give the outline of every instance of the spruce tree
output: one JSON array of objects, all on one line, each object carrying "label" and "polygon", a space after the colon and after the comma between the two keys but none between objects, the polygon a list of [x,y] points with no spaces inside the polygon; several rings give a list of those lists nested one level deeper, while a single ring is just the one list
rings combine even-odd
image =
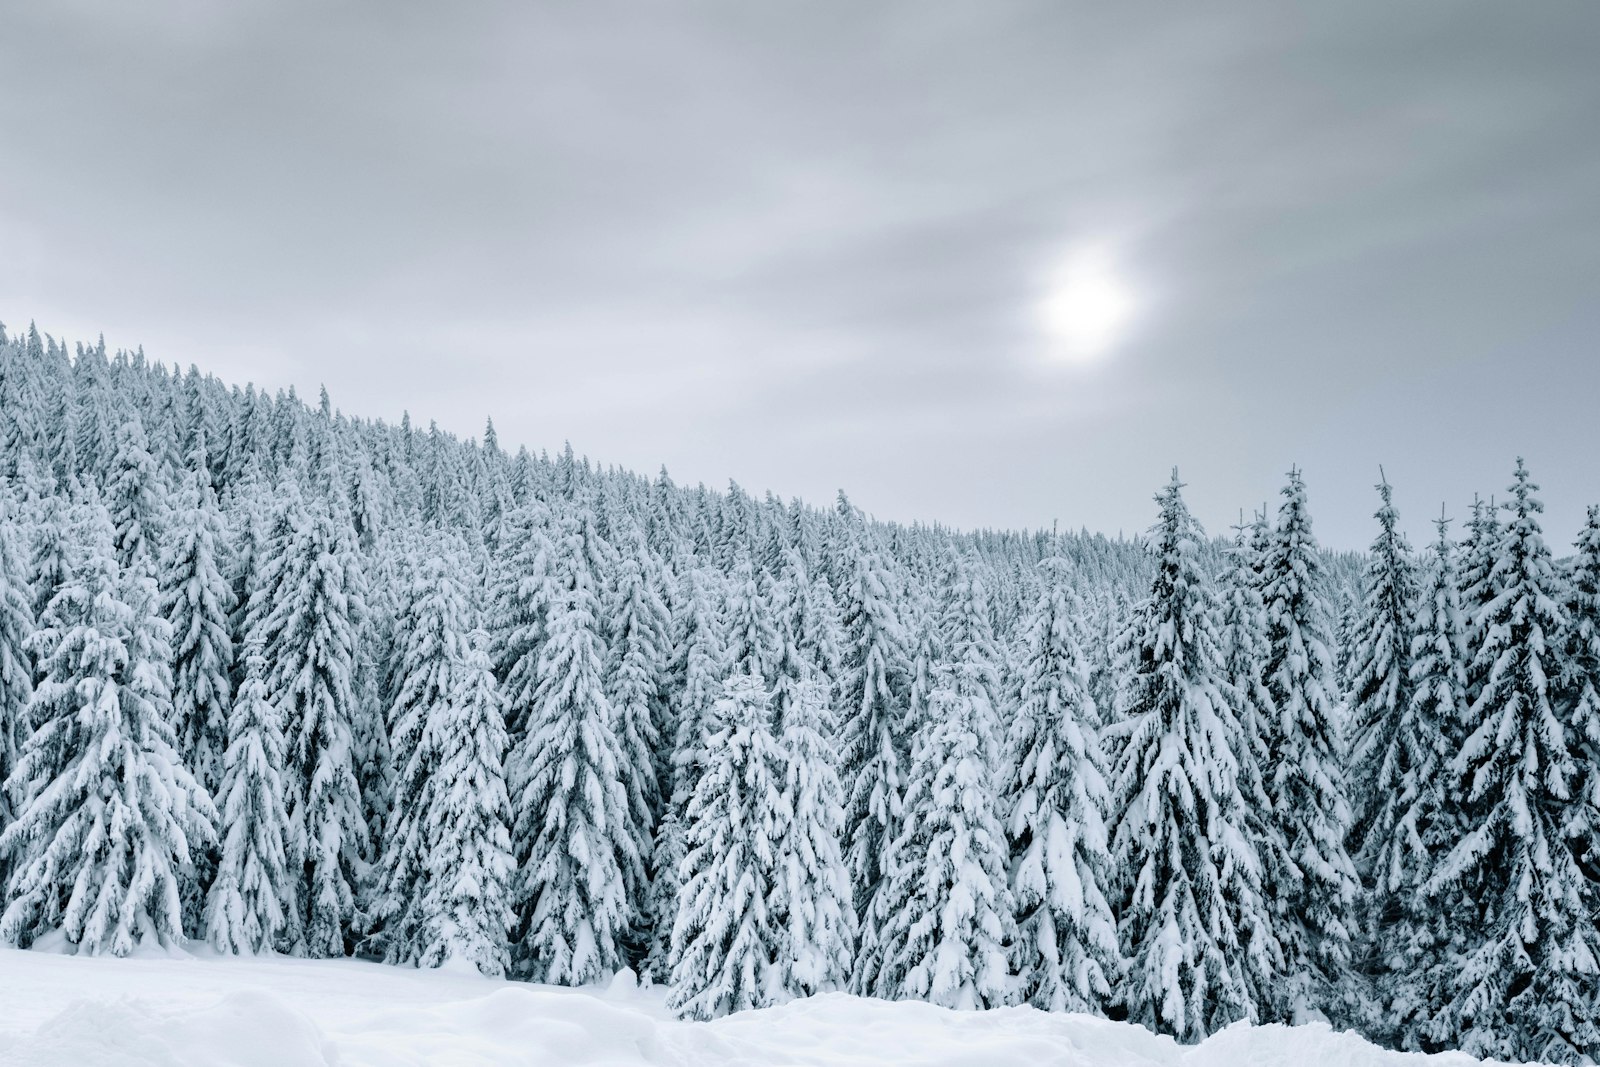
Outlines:
[{"label": "spruce tree", "polygon": [[[0,786],[10,778],[16,767],[19,745],[28,735],[28,708],[33,692],[33,660],[26,643],[36,627],[31,592],[27,579],[27,563],[20,544],[21,531],[14,518],[15,506],[7,494],[0,493]],[[15,814],[4,789],[0,787],[0,833],[10,824]],[[8,870],[0,860],[0,886],[4,885]]]},{"label": "spruce tree", "polygon": [[503,540],[506,556],[496,571],[493,593],[496,625],[492,633],[492,655],[505,702],[507,731],[514,745],[523,735],[539,684],[538,662],[547,634],[550,599],[549,578],[554,550],[546,527],[547,513],[541,506],[529,505],[517,508],[507,516]]},{"label": "spruce tree", "polygon": [[1088,690],[1088,673],[1079,637],[1083,606],[1068,584],[1070,566],[1058,556],[1041,562],[1041,590],[1024,630],[1018,660],[1016,710],[1009,740],[1004,806],[1011,849],[1011,891],[1016,914],[1017,936],[1013,956],[1022,1000],[1046,1011],[1103,1012],[1120,967],[1115,921],[1103,890],[1111,874],[1106,819],[1109,798],[1098,734],[1099,716]]},{"label": "spruce tree", "polygon": [[1391,891],[1387,886],[1393,872],[1380,870],[1379,863],[1385,855],[1392,860],[1413,759],[1425,756],[1412,748],[1416,739],[1401,732],[1411,709],[1410,653],[1412,616],[1417,593],[1409,544],[1397,527],[1398,517],[1386,479],[1377,486],[1382,503],[1376,514],[1380,530],[1370,549],[1363,603],[1355,621],[1349,668],[1351,703],[1351,780],[1358,785],[1353,792],[1353,814],[1348,837],[1369,901],[1360,911],[1365,917],[1365,953],[1369,956],[1381,952],[1377,926],[1384,922]]},{"label": "spruce tree", "polygon": [[42,621],[50,602],[61,587],[67,583],[75,565],[72,507],[64,497],[53,494],[43,502],[41,514],[35,528],[28,582],[33,595],[33,618]]},{"label": "spruce tree", "polygon": [[488,636],[475,629],[462,644],[463,658],[455,673],[456,685],[447,702],[435,706],[429,715],[423,747],[438,755],[425,805],[424,834],[428,844],[425,867],[427,873],[420,911],[419,965],[438,966],[455,959],[471,964],[484,975],[501,976],[508,966],[508,934],[512,921],[511,884],[515,871],[508,828],[510,815],[503,765],[507,744],[498,689],[487,650]]},{"label": "spruce tree", "polygon": [[395,659],[396,680],[393,700],[386,717],[395,766],[393,806],[385,825],[379,859],[372,872],[371,897],[365,921],[383,947],[385,958],[392,963],[415,963],[423,952],[422,899],[429,877],[428,801],[436,787],[441,753],[431,746],[441,736],[428,728],[436,709],[450,710],[460,682],[458,676],[464,662],[468,607],[457,579],[455,561],[447,559],[442,546],[436,541],[428,556],[417,564],[398,625],[400,640]]},{"label": "spruce tree", "polygon": [[125,955],[146,940],[172,945],[184,934],[178,886],[190,863],[190,848],[210,842],[217,816],[208,798],[176,756],[170,724],[169,629],[156,612],[154,583],[142,566],[123,573],[116,563],[110,517],[98,505],[91,510],[75,569],[51,603],[28,645],[38,660],[42,677],[28,708],[33,730],[6,785],[20,811],[0,837],[0,850],[13,860],[6,910],[0,918],[0,939],[25,946],[48,929],[59,927],[81,953]]},{"label": "spruce tree", "polygon": [[[631,552],[623,552],[614,567],[604,606],[611,636],[605,664],[605,689],[616,719],[616,731],[621,748],[623,781],[628,793],[628,828],[634,839],[634,850],[642,859],[651,856],[655,829],[662,812],[661,777],[658,753],[663,746],[658,730],[665,717],[660,707],[667,665],[670,616],[646,569],[648,550],[641,536],[635,538]],[[627,895],[638,916],[636,924],[645,929],[651,918],[643,913],[646,884],[630,884]]]},{"label": "spruce tree", "polygon": [[1556,676],[1554,642],[1566,627],[1558,580],[1540,529],[1541,502],[1525,465],[1519,458],[1491,582],[1496,592],[1474,627],[1482,641],[1472,652],[1484,684],[1468,713],[1476,726],[1452,761],[1457,786],[1465,795],[1472,824],[1435,872],[1431,888],[1451,890],[1455,916],[1467,929],[1462,955],[1449,966],[1453,977],[1430,1035],[1474,1055],[1533,1061],[1585,1063],[1600,1050],[1596,997],[1600,937],[1593,922],[1600,900],[1569,845],[1578,772],[1570,747],[1574,726],[1552,699],[1550,679]]},{"label": "spruce tree", "polygon": [[1281,983],[1276,1016],[1286,1020],[1308,1010],[1338,1010],[1336,986],[1349,964],[1352,910],[1359,886],[1343,841],[1350,817],[1344,787],[1331,636],[1320,550],[1312,533],[1303,482],[1297,469],[1291,471],[1261,575],[1268,627],[1268,657],[1264,678],[1276,717],[1269,735],[1274,761],[1267,780],[1276,837],[1285,844],[1282,852],[1267,852],[1262,859],[1286,858],[1288,863],[1267,865],[1265,887],[1277,911],[1276,929],[1285,954],[1285,980]]},{"label": "spruce tree", "polygon": [[707,759],[706,748],[711,731],[711,713],[729,671],[726,637],[721,620],[723,599],[721,584],[714,572],[702,569],[690,572],[668,688],[675,706],[672,806],[681,812],[686,807]]},{"label": "spruce tree", "polygon": [[[1498,593],[1495,571],[1501,538],[1501,529],[1497,510],[1492,501],[1487,504],[1475,497],[1471,517],[1466,524],[1467,536],[1462,546],[1459,580],[1461,584],[1460,595],[1468,652],[1480,647],[1484,640],[1483,626],[1488,617],[1485,609]],[[1469,655],[1466,698],[1470,704],[1475,704],[1484,684],[1484,671]]]},{"label": "spruce tree", "polygon": [[729,672],[754,674],[771,682],[779,643],[772,616],[765,598],[761,593],[753,566],[747,554],[741,553],[732,570],[728,584],[728,596],[724,607],[725,663]]},{"label": "spruce tree", "polygon": [[[910,743],[905,731],[906,685],[906,636],[901,619],[898,586],[858,515],[845,520],[848,539],[839,563],[845,570],[840,594],[845,638],[840,682],[841,776],[847,790],[845,839],[862,939],[876,938],[877,928],[867,920],[883,879],[885,854],[899,833]],[[858,954],[858,965],[852,980],[853,991],[862,992],[874,982],[871,944]]]},{"label": "spruce tree", "polygon": [[784,931],[772,906],[779,893],[780,835],[787,818],[782,789],[783,759],[769,727],[769,696],[759,676],[737,673],[728,679],[722,696],[714,706],[705,768],[685,813],[687,854],[683,864],[684,882],[672,934],[672,978],[666,1006],[682,1017],[703,1020],[774,1003],[784,991],[778,958],[785,945]]},{"label": "spruce tree", "polygon": [[[1267,777],[1273,762],[1271,740],[1276,718],[1272,697],[1264,681],[1268,655],[1266,611],[1261,596],[1260,572],[1265,547],[1270,543],[1263,523],[1245,525],[1242,516],[1228,553],[1228,565],[1221,580],[1221,608],[1219,632],[1224,666],[1222,675],[1227,688],[1226,710],[1230,712],[1231,748],[1236,762],[1238,787],[1244,802],[1244,824],[1247,836],[1255,848],[1263,870],[1282,869],[1293,862],[1285,853],[1287,843],[1278,833],[1269,798]],[[1262,1016],[1271,1016],[1278,991],[1270,985],[1254,989],[1253,1000]],[[1281,968],[1276,961],[1270,972],[1275,979]]]},{"label": "spruce tree", "polygon": [[593,535],[592,521],[570,512],[558,522],[547,637],[538,662],[539,681],[524,738],[511,755],[509,777],[515,815],[513,843],[519,866],[518,899],[521,931],[514,953],[519,971],[531,981],[577,985],[603,980],[623,965],[623,945],[631,918],[626,887],[640,883],[642,862],[629,830],[627,793],[621,778],[623,757],[615,728],[615,717],[604,692],[597,598],[584,540]]},{"label": "spruce tree", "polygon": [[720,586],[713,572],[698,569],[688,573],[675,629],[677,639],[664,687],[668,707],[663,716],[672,729],[671,757],[662,818],[655,828],[643,918],[651,927],[643,968],[646,979],[660,984],[669,980],[673,956],[672,935],[682,885],[681,868],[687,853],[685,814],[707,760],[714,707],[726,675],[726,652],[720,616]]},{"label": "spruce tree", "polygon": [[1227,691],[1222,684],[1223,659],[1217,631],[1215,596],[1198,564],[1203,534],[1186,509],[1175,470],[1171,484],[1156,497],[1162,513],[1148,540],[1156,568],[1149,595],[1136,610],[1126,641],[1128,674],[1118,695],[1117,728],[1124,736],[1113,781],[1112,855],[1121,952],[1127,962],[1115,995],[1129,1021],[1193,1042],[1236,1020],[1257,1018],[1254,994],[1274,982],[1277,955],[1272,916],[1262,895],[1258,855],[1247,834]]},{"label": "spruce tree", "polygon": [[1420,1049],[1427,1043],[1426,1027],[1443,1005],[1459,954],[1451,944],[1463,928],[1449,909],[1449,898],[1428,888],[1436,868],[1471,825],[1467,807],[1452,780],[1449,763],[1472,729],[1465,696],[1467,655],[1454,546],[1449,537],[1447,519],[1436,520],[1438,535],[1411,629],[1409,702],[1396,731],[1397,763],[1406,770],[1395,782],[1397,794],[1389,803],[1394,812],[1391,839],[1373,853],[1374,889],[1384,897],[1375,963],[1382,995],[1381,1017],[1367,1027],[1378,1036],[1392,1036],[1405,1048]]},{"label": "spruce tree", "polygon": [[1574,794],[1577,804],[1571,830],[1582,864],[1590,874],[1600,876],[1600,507],[1591,506],[1576,544],[1566,596],[1567,628],[1562,641],[1558,695],[1563,717],[1572,723],[1574,755],[1578,763],[1579,779]]},{"label": "spruce tree", "polygon": [[289,810],[305,869],[298,897],[305,911],[300,928],[305,941],[295,948],[318,957],[344,955],[348,929],[355,916],[355,890],[360,880],[367,837],[356,767],[351,723],[356,703],[352,687],[358,627],[364,612],[363,579],[350,531],[323,510],[309,515],[293,496],[281,508],[260,569],[263,579],[251,595],[250,613],[259,620],[250,632],[268,662],[266,686],[269,699],[284,717],[287,742]]},{"label": "spruce tree", "polygon": [[206,937],[219,953],[254,954],[294,944],[300,915],[298,903],[298,842],[290,824],[284,801],[283,766],[286,748],[280,712],[267,698],[265,660],[257,647],[247,650],[245,678],[231,706],[218,800],[222,831],[221,858],[206,898]]},{"label": "spruce tree", "polygon": [[161,562],[161,610],[173,632],[173,689],[174,721],[182,757],[202,784],[213,796],[219,796],[223,755],[228,727],[233,651],[229,619],[233,606],[233,591],[222,575],[219,544],[224,533],[211,488],[197,475],[191,474],[176,512],[171,519]]},{"label": "spruce tree", "polygon": [[1006,878],[1007,846],[1000,817],[994,768],[987,751],[994,742],[984,737],[988,712],[977,706],[970,680],[961,678],[955,665],[941,665],[930,701],[930,729],[916,744],[907,784],[901,831],[890,847],[879,903],[870,914],[882,917],[881,963],[870,991],[876,996],[925,1000],[954,1009],[990,1008],[1014,1002],[1016,992],[1006,949],[1014,934],[1011,900]]},{"label": "spruce tree", "polygon": [[783,693],[779,747],[783,771],[779,809],[787,818],[779,831],[777,883],[773,907],[783,940],[777,956],[778,978],[786,995],[801,997],[842,987],[849,978],[856,923],[849,876],[842,857],[843,791],[838,775],[834,733],[835,725],[826,682],[815,674],[798,680],[789,675],[779,680]]},{"label": "spruce tree", "polygon": [[116,557],[121,566],[130,567],[137,559],[154,560],[156,553],[158,517],[162,506],[163,485],[159,466],[150,451],[144,428],[136,416],[121,424],[116,433],[116,450],[112,465],[112,475],[107,487],[107,500],[115,530],[114,541]]}]

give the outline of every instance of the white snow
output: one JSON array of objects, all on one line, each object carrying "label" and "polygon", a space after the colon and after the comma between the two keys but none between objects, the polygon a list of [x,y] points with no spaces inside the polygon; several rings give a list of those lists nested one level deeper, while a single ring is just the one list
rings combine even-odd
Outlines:
[{"label": "white snow", "polygon": [[142,954],[126,959],[76,957],[0,948],[0,1062],[10,1067],[356,1067],[371,1065],[527,1065],[531,1067],[859,1067],[896,1064],[924,1067],[1463,1067],[1479,1062],[1460,1054],[1425,1057],[1386,1052],[1325,1026],[1233,1026],[1195,1047],[1184,1047],[1134,1026],[1081,1015],[1050,1015],[1027,1007],[962,1013],[914,1002],[888,1002],[831,994],[705,1023],[677,1022],[665,1013],[660,992],[637,989],[625,974],[607,988],[572,990],[499,981],[456,970],[420,971],[352,960],[314,961],[283,958],[218,958],[197,947],[195,956]]}]

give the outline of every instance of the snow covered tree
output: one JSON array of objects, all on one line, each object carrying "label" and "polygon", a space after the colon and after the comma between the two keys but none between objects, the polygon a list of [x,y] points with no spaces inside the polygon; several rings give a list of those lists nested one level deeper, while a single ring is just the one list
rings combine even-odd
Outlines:
[{"label": "snow covered tree", "polygon": [[[1231,749],[1235,757],[1238,787],[1245,806],[1244,825],[1264,870],[1286,867],[1293,861],[1283,854],[1288,844],[1277,833],[1266,781],[1272,763],[1271,734],[1277,716],[1263,677],[1268,657],[1266,612],[1260,591],[1260,570],[1270,531],[1263,522],[1246,525],[1242,516],[1228,553],[1228,565],[1220,581],[1221,603],[1219,634],[1223,659],[1223,679],[1227,688],[1226,712],[1231,712]],[[1258,989],[1254,999],[1259,1008],[1270,1014],[1271,989]]]},{"label": "snow covered tree", "polygon": [[[33,690],[33,660],[26,643],[35,628],[31,592],[27,579],[27,562],[20,543],[20,531],[14,519],[16,505],[6,496],[0,493],[0,786],[10,777],[16,766],[19,744],[28,734],[27,711]],[[0,833],[13,820],[14,813],[4,791],[0,787]],[[4,862],[0,859],[0,887],[4,884],[6,873]]]},{"label": "snow covered tree", "polygon": [[33,594],[33,617],[42,620],[50,602],[58,591],[69,579],[75,564],[72,507],[63,496],[50,496],[42,503],[40,515],[35,527],[29,574],[29,585]]},{"label": "snow covered tree", "polygon": [[518,899],[522,933],[513,949],[518,970],[532,981],[577,985],[603,980],[623,965],[622,943],[632,918],[626,887],[642,883],[642,862],[629,829],[627,793],[621,778],[623,755],[615,730],[615,717],[603,689],[601,664],[604,647],[597,618],[599,606],[584,540],[593,535],[591,520],[570,512],[557,522],[547,638],[538,662],[539,682],[524,738],[512,753],[508,774],[514,806],[513,846],[519,865]]},{"label": "snow covered tree", "polygon": [[[661,705],[669,653],[670,615],[647,569],[648,553],[642,535],[635,537],[632,552],[623,552],[614,567],[604,606],[611,635],[605,663],[605,689],[616,719],[616,731],[621,749],[623,782],[628,793],[629,829],[633,837],[635,853],[643,858],[651,856],[655,828],[662,812],[662,766],[658,754],[663,747],[659,729],[665,718]],[[644,883],[628,886],[628,897],[639,914],[635,925],[646,929],[651,917],[643,914]]]},{"label": "snow covered tree", "polygon": [[1562,640],[1558,697],[1564,720],[1572,723],[1574,755],[1578,763],[1579,778],[1573,793],[1577,803],[1572,831],[1581,862],[1587,871],[1600,873],[1600,507],[1591,506],[1575,547],[1566,599],[1567,628]]},{"label": "snow covered tree", "polygon": [[779,958],[786,945],[785,933],[772,906],[779,892],[779,837],[789,814],[783,809],[783,759],[769,727],[768,692],[756,675],[736,674],[727,680],[723,697],[715,703],[706,767],[685,812],[687,855],[683,865],[683,884],[672,936],[673,966],[667,1007],[683,1017],[704,1020],[773,1003],[784,993]]},{"label": "snow covered tree", "polygon": [[946,1007],[966,1010],[1001,1006],[1016,1000],[1007,949],[1014,933],[1011,899],[1006,880],[1007,846],[999,812],[997,784],[985,734],[987,713],[975,705],[973,689],[953,665],[941,665],[930,701],[931,730],[917,741],[906,788],[904,815],[888,856],[883,887],[871,915],[882,916],[885,927],[879,939],[882,962],[871,990],[875,996],[924,999]]},{"label": "snow covered tree", "polygon": [[777,881],[773,909],[784,940],[776,961],[780,982],[785,994],[800,997],[842,987],[850,974],[856,920],[849,876],[842,857],[843,791],[838,777],[833,718],[826,681],[815,675],[803,679],[783,678],[785,694],[779,743],[783,772],[779,809],[788,819],[779,829]]},{"label": "snow covered tree", "polygon": [[1002,661],[994,637],[990,600],[983,565],[971,555],[955,561],[947,577],[938,624],[941,659],[939,667],[949,668],[938,682],[951,686],[974,719],[973,725],[984,748],[984,757],[993,767],[999,764],[1004,748],[999,713],[1001,700],[999,670]]},{"label": "snow covered tree", "polygon": [[110,510],[115,530],[115,550],[117,560],[122,567],[129,567],[139,558],[154,560],[158,518],[162,504],[163,482],[160,469],[150,451],[144,428],[136,416],[118,427],[112,477],[107,489],[106,505]]},{"label": "snow covered tree", "polygon": [[685,590],[673,628],[677,636],[663,688],[666,696],[662,722],[672,730],[671,758],[664,787],[663,816],[655,828],[650,863],[650,877],[641,918],[650,928],[642,973],[650,982],[668,982],[673,958],[671,939],[682,885],[681,870],[687,851],[685,813],[706,762],[714,707],[726,675],[726,651],[720,616],[721,588],[715,573],[697,568],[684,578]]},{"label": "snow covered tree", "polygon": [[1098,736],[1098,714],[1088,691],[1088,674],[1079,638],[1083,606],[1068,584],[1069,564],[1057,556],[1040,563],[1042,583],[1038,599],[1024,629],[1018,661],[1016,710],[1010,736],[1004,804],[1011,847],[1011,891],[1016,913],[1017,935],[1013,955],[1022,1000],[1044,1010],[1102,1013],[1120,968],[1115,921],[1103,890],[1111,873],[1106,826],[1108,791]]},{"label": "snow covered tree", "polygon": [[683,883],[682,866],[687,855],[685,828],[676,807],[669,806],[657,827],[652,845],[651,874],[643,910],[644,919],[650,923],[650,935],[639,970],[640,978],[647,984],[665,984],[670,982],[673,955],[672,932]]},{"label": "snow covered tree", "polygon": [[668,687],[675,707],[674,764],[672,806],[682,812],[692,795],[707,756],[705,749],[712,729],[710,720],[715,701],[720,698],[722,684],[729,672],[726,640],[721,621],[722,591],[720,581],[714,573],[700,568],[689,575]]},{"label": "snow covered tree", "polygon": [[266,578],[251,594],[251,613],[260,619],[250,633],[268,662],[267,696],[284,717],[288,751],[289,810],[298,848],[303,850],[304,876],[298,899],[305,909],[301,950],[316,956],[343,956],[347,928],[355,916],[354,890],[360,881],[367,838],[355,761],[351,723],[355,701],[351,685],[356,653],[356,634],[364,611],[362,571],[352,545],[353,533],[324,511],[308,515],[296,498],[285,502],[266,547],[271,556],[260,569]]},{"label": "snow covered tree", "polygon": [[[1268,735],[1274,759],[1267,778],[1275,832],[1285,849],[1266,853],[1265,889],[1277,912],[1276,930],[1285,953],[1285,974],[1276,1014],[1283,1020],[1308,1010],[1336,1009],[1334,989],[1350,960],[1351,914],[1359,883],[1343,841],[1350,817],[1342,777],[1333,662],[1320,550],[1312,533],[1303,482],[1298,470],[1291,470],[1271,543],[1263,562],[1263,595],[1268,625],[1268,659],[1263,677],[1277,717]],[[1270,862],[1277,857],[1287,857],[1287,866]]]},{"label": "snow covered tree", "polygon": [[549,578],[554,550],[546,528],[546,513],[541,506],[527,505],[508,513],[502,539],[507,557],[497,569],[493,592],[496,624],[492,634],[492,656],[505,701],[507,730],[513,745],[523,736],[539,683],[538,662],[547,634],[550,601]]},{"label": "snow covered tree", "polygon": [[515,872],[508,829],[510,811],[502,764],[507,744],[501,709],[501,700],[487,651],[488,636],[477,629],[467,636],[449,702],[434,706],[428,718],[422,748],[435,753],[437,760],[425,806],[424,833],[428,846],[425,864],[427,875],[422,898],[419,965],[440,966],[453,959],[469,963],[488,976],[504,975],[508,963],[508,932],[514,917],[511,905],[511,883]]},{"label": "snow covered tree", "polygon": [[1537,517],[1543,510],[1526,465],[1518,460],[1492,580],[1495,592],[1476,628],[1483,640],[1472,653],[1484,683],[1468,714],[1476,726],[1454,758],[1452,768],[1473,822],[1435,871],[1430,889],[1451,891],[1454,916],[1467,930],[1461,956],[1447,965],[1453,976],[1442,1011],[1434,1018],[1430,1035],[1472,1054],[1527,1061],[1588,1062],[1600,1049],[1596,996],[1600,936],[1593,921],[1600,904],[1593,881],[1582,871],[1569,843],[1577,771],[1570,747],[1572,726],[1552,700],[1553,642],[1566,626],[1558,581]]},{"label": "snow covered tree", "polygon": [[1390,891],[1385,886],[1389,873],[1377,870],[1380,854],[1393,856],[1407,779],[1414,771],[1410,759],[1421,754],[1410,750],[1415,738],[1402,734],[1402,724],[1410,713],[1410,667],[1412,615],[1417,592],[1409,544],[1397,527],[1398,515],[1387,480],[1380,482],[1379,534],[1373,543],[1367,566],[1365,597],[1355,624],[1349,669],[1351,698],[1351,779],[1360,785],[1355,792],[1349,841],[1369,895],[1376,896],[1362,912],[1366,917],[1368,950],[1377,948],[1373,923],[1381,918]]},{"label": "snow covered tree", "polygon": [[787,639],[796,654],[827,680],[837,695],[841,675],[843,633],[838,606],[826,579],[812,571],[799,551],[791,549],[784,553],[780,584],[781,594],[775,595],[773,609],[780,630],[787,629]]},{"label": "snow covered tree", "polygon": [[422,953],[422,894],[429,877],[427,862],[432,843],[427,835],[428,801],[437,785],[436,776],[441,756],[430,744],[441,736],[428,730],[436,709],[450,710],[459,684],[458,675],[463,664],[468,608],[456,575],[457,562],[446,558],[444,547],[436,542],[430,554],[417,564],[399,621],[395,692],[386,719],[395,766],[393,803],[385,824],[379,858],[372,871],[372,885],[365,924],[382,945],[388,963],[414,963]]},{"label": "snow covered tree", "polygon": [[1465,695],[1467,658],[1454,546],[1448,535],[1448,520],[1436,521],[1438,534],[1411,628],[1409,700],[1395,733],[1397,775],[1385,819],[1393,828],[1388,841],[1372,852],[1373,888],[1382,899],[1375,942],[1380,955],[1371,964],[1378,974],[1382,1003],[1378,1020],[1365,1020],[1368,1031],[1382,1037],[1391,1032],[1397,1043],[1414,1050],[1423,1047],[1424,1027],[1440,1010],[1442,991],[1454,980],[1455,954],[1448,946],[1459,927],[1445,900],[1427,888],[1436,866],[1465,834],[1469,822],[1448,765],[1471,731]]},{"label": "snow covered tree", "polygon": [[180,753],[196,777],[213,796],[218,796],[228,727],[233,651],[229,619],[233,606],[233,591],[220,570],[219,545],[224,532],[211,487],[192,474],[167,531],[167,541],[161,556],[161,610],[173,633],[173,708]]},{"label": "snow covered tree", "polygon": [[732,570],[724,609],[726,649],[725,663],[729,672],[755,674],[771,682],[779,643],[771,612],[760,590],[754,569],[747,554],[741,553]]},{"label": "snow covered tree", "polygon": [[285,743],[280,712],[267,698],[265,661],[257,648],[247,650],[245,679],[232,703],[218,799],[222,832],[221,858],[206,898],[206,937],[221,953],[254,954],[297,943],[299,937],[292,931],[301,918],[298,903],[298,841],[291,828],[284,802],[285,790],[280,768],[284,765]]},{"label": "snow covered tree", "polygon": [[1118,697],[1117,728],[1124,736],[1113,780],[1114,819],[1111,842],[1121,951],[1127,963],[1114,994],[1129,1020],[1192,1042],[1236,1020],[1257,1018],[1256,995],[1276,981],[1278,954],[1269,907],[1262,895],[1258,857],[1246,831],[1226,690],[1221,681],[1223,662],[1217,631],[1215,598],[1197,560],[1203,535],[1184,505],[1176,470],[1170,485],[1156,497],[1162,513],[1148,540],[1156,568],[1149,595],[1137,609],[1128,637],[1127,675]]},{"label": "snow covered tree", "polygon": [[17,818],[0,836],[0,850],[14,860],[0,938],[23,946],[57,926],[81,953],[125,955],[146,939],[173,945],[183,934],[179,886],[194,846],[209,843],[217,817],[210,801],[176,756],[170,724],[169,630],[156,611],[154,582],[139,567],[125,573],[116,565],[110,516],[96,506],[89,519],[77,566],[53,600],[29,644],[43,675],[28,710],[35,729],[24,744],[7,788],[19,807]]},{"label": "snow covered tree", "polygon": [[1466,695],[1469,704],[1475,704],[1484,682],[1483,671],[1469,654],[1482,645],[1485,636],[1482,629],[1487,617],[1485,609],[1497,594],[1495,570],[1501,538],[1501,530],[1497,510],[1492,501],[1487,504],[1475,497],[1471,517],[1466,524],[1467,536],[1462,546],[1459,579],[1461,583],[1460,597],[1469,657],[1467,668],[1468,685]]},{"label": "snow covered tree", "polygon": [[[900,618],[898,586],[858,515],[847,518],[848,546],[841,562],[847,569],[840,593],[845,644],[840,683],[841,777],[848,792],[846,808],[846,858],[851,872],[858,916],[866,917],[883,879],[885,852],[898,835],[910,743],[904,732],[905,705],[906,635]],[[851,983],[858,993],[873,981],[873,975],[859,965]],[[864,924],[861,931],[864,938],[875,929]]]}]

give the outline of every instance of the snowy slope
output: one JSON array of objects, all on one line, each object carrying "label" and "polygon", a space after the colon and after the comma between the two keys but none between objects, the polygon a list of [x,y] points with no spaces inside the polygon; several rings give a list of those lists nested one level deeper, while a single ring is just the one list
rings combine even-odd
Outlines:
[{"label": "snowy slope", "polygon": [[470,974],[410,970],[354,961],[138,957],[124,960],[83,958],[0,949],[0,1062],[12,1067],[191,1065],[210,1067],[286,1067],[438,1064],[475,1065],[722,1067],[768,1065],[811,1067],[902,1064],[924,1067],[1165,1067],[1360,1067],[1474,1064],[1467,1056],[1412,1057],[1378,1050],[1352,1035],[1331,1033],[1324,1027],[1233,1027],[1190,1049],[1136,1027],[1082,1016],[1050,1015],[1023,1008],[962,1014],[918,1003],[887,1003],[834,994],[703,1024],[671,1021],[656,994],[619,982],[607,990],[576,991],[486,980]]}]

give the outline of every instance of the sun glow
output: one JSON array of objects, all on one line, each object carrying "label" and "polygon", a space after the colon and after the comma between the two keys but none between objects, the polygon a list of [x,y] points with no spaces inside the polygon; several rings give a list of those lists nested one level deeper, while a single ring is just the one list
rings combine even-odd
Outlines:
[{"label": "sun glow", "polygon": [[1050,278],[1047,292],[1038,307],[1040,325],[1051,340],[1054,354],[1064,360],[1083,363],[1096,361],[1111,352],[1127,330],[1138,304],[1131,290],[1119,275],[1110,257],[1100,250],[1082,250],[1068,257]]}]

